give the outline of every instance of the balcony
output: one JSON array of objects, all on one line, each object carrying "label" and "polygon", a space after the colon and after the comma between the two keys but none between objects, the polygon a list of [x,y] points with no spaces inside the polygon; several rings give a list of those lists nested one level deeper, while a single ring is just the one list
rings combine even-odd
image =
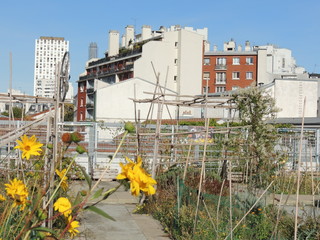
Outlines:
[{"label": "balcony", "polygon": [[90,102],[86,104],[86,108],[89,109],[93,109],[94,107],[94,103],[92,102]]},{"label": "balcony", "polygon": [[87,88],[87,94],[93,94],[94,92],[94,88]]},{"label": "balcony", "polygon": [[142,46],[136,49],[130,50],[132,49],[127,49],[121,53],[118,54],[118,55],[110,57],[106,57],[98,60],[97,61],[93,61],[88,64],[89,68],[91,66],[99,65],[100,64],[107,63],[111,61],[119,60],[119,59],[131,57],[135,55],[141,55],[142,51]]},{"label": "balcony", "polygon": [[[132,72],[135,64],[131,63],[124,66],[117,68],[113,68],[106,70],[102,70],[95,73],[92,73],[85,76],[81,76],[79,79],[79,81],[92,80],[96,78],[101,78],[109,76],[116,74],[127,72]],[[88,90],[87,88],[87,93],[89,93]]]},{"label": "balcony", "polygon": [[216,64],[215,66],[215,70],[227,70],[227,65],[225,64]]},{"label": "balcony", "polygon": [[218,85],[225,85],[226,83],[226,79],[215,79],[215,84]]}]

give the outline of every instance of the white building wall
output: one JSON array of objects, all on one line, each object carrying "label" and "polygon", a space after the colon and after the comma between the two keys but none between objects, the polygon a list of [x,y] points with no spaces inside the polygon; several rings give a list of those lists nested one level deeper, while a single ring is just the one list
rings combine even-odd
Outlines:
[{"label": "white building wall", "polygon": [[[136,99],[151,99],[152,95],[143,92],[154,92],[155,84],[151,82],[137,78],[134,78],[129,80],[120,82],[97,90],[96,93],[96,103],[95,107],[96,115],[96,121],[129,121],[134,121],[135,111],[134,104],[132,100],[136,95]],[[141,119],[141,120],[146,119],[150,108],[150,103],[137,103],[136,106],[137,114],[139,110]],[[156,119],[158,110],[158,104],[154,104],[149,119]],[[163,112],[162,118],[170,118],[166,107],[163,105]],[[171,114],[174,114],[175,110],[175,107],[169,107]],[[166,90],[167,93],[174,94],[171,90]]]},{"label": "white building wall", "polygon": [[155,69],[156,74],[160,73],[159,77],[159,81],[160,85],[164,86],[175,91],[176,89],[176,84],[174,81],[175,70],[174,63],[175,55],[174,42],[168,41],[151,41],[143,45],[143,49],[141,58],[134,62],[134,77],[145,79],[151,82],[156,83],[157,79],[155,74],[153,70],[152,63]]},{"label": "white building wall", "polygon": [[318,81],[314,80],[305,80],[283,79],[275,79],[274,90],[274,97],[276,101],[276,106],[282,110],[277,114],[277,118],[301,118],[303,111],[303,106],[304,98],[306,98],[306,105],[304,117],[317,117],[317,111],[318,89]]}]

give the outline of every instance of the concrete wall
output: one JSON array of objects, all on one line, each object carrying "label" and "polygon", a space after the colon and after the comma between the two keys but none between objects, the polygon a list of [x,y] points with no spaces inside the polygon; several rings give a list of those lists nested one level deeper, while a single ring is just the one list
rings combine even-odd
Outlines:
[{"label": "concrete wall", "polygon": [[[95,107],[96,115],[96,121],[125,121],[129,120],[133,121],[135,114],[135,109],[134,104],[132,100],[135,96],[136,93],[136,99],[149,99],[153,97],[152,95],[143,92],[149,92],[153,93],[155,89],[155,84],[151,82],[137,78],[136,78],[110,85],[104,88],[96,90],[96,103]],[[136,106],[137,113],[140,109],[140,115],[142,120],[146,118],[150,107],[150,103],[137,103]],[[154,104],[153,107],[152,114],[148,119],[156,119],[157,116],[158,104]],[[166,119],[170,118],[166,107],[163,107],[163,114],[162,118]],[[170,113],[173,114],[175,113],[175,107],[170,107]],[[167,93],[174,94],[172,91],[166,90]]]},{"label": "concrete wall", "polygon": [[200,35],[189,31],[183,30],[179,30],[178,53],[178,64],[177,68],[178,72],[178,92],[182,95],[192,95],[201,94],[201,89],[202,69],[203,47],[203,37]]},{"label": "concrete wall", "polygon": [[274,90],[273,94],[276,101],[276,106],[282,110],[277,114],[277,118],[295,118],[302,117],[303,110],[303,106],[304,98],[306,98],[306,105],[304,117],[317,117],[317,111],[318,89],[318,80],[304,80],[282,79],[275,79]]}]

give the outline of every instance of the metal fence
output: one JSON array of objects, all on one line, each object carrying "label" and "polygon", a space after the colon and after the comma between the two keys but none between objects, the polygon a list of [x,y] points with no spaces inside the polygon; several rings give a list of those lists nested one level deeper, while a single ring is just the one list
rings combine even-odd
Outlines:
[{"label": "metal fence", "polygon": [[[79,155],[76,160],[78,164],[84,166],[91,175],[97,177],[106,167],[110,169],[109,178],[114,177],[120,169],[119,162],[125,162],[124,158],[126,156],[132,159],[136,156],[138,150],[141,155],[150,162],[155,158],[159,164],[166,164],[170,165],[179,163],[188,160],[196,164],[201,162],[204,152],[204,145],[205,131],[204,127],[194,126],[187,126],[167,125],[161,126],[160,135],[157,135],[157,130],[156,125],[141,125],[139,128],[139,135],[131,134],[126,137],[116,157],[110,162],[113,155],[121,141],[124,133],[124,123],[70,122],[66,122],[60,125],[60,133],[79,131],[85,137],[82,143],[86,148],[89,154],[83,155]],[[319,170],[320,129],[304,129],[302,143],[300,140],[300,135],[301,129],[297,128],[289,129],[277,129],[280,139],[276,146],[276,150],[285,153],[288,159],[287,164],[288,169],[295,169],[300,152],[300,142],[301,144],[301,154],[302,170],[309,171],[311,168]],[[243,134],[245,139],[246,132],[241,128],[230,131],[225,128],[209,128],[209,132],[207,146],[205,153],[207,162],[213,164],[219,165],[226,153],[221,144],[222,140],[229,134]],[[45,143],[47,138],[47,124],[41,124],[35,129],[28,130],[28,135],[36,135],[40,142]],[[10,153],[10,158],[17,159],[18,153],[12,148],[16,145],[14,141],[8,146],[0,147],[0,164]],[[0,135],[9,130],[9,121],[0,121]],[[10,128],[18,127],[27,123],[19,121],[15,121]],[[155,148],[156,138],[159,145],[156,153]],[[71,145],[70,150],[74,150],[77,145]]]}]

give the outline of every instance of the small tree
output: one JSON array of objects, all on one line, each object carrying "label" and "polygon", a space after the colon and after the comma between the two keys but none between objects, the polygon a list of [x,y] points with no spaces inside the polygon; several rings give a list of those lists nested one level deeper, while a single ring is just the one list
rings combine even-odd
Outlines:
[{"label": "small tree", "polygon": [[[22,116],[25,116],[25,112],[22,108],[18,107],[13,107],[12,110],[14,118],[22,118]],[[5,116],[9,116],[9,112],[7,111],[5,112],[0,113]]]},{"label": "small tree", "polygon": [[74,119],[74,105],[70,103],[65,103],[64,106],[64,121],[73,121]]},{"label": "small tree", "polygon": [[274,128],[273,125],[266,123],[266,120],[274,118],[276,113],[278,110],[275,106],[275,101],[269,94],[259,87],[248,87],[250,88],[241,89],[238,93],[233,96],[233,99],[239,112],[239,118],[243,125],[249,126],[247,141],[248,148],[242,150],[249,159],[250,174],[254,184],[262,186],[269,182],[270,178],[274,175],[275,168],[278,156],[275,150],[275,146],[277,142],[278,137]]}]

